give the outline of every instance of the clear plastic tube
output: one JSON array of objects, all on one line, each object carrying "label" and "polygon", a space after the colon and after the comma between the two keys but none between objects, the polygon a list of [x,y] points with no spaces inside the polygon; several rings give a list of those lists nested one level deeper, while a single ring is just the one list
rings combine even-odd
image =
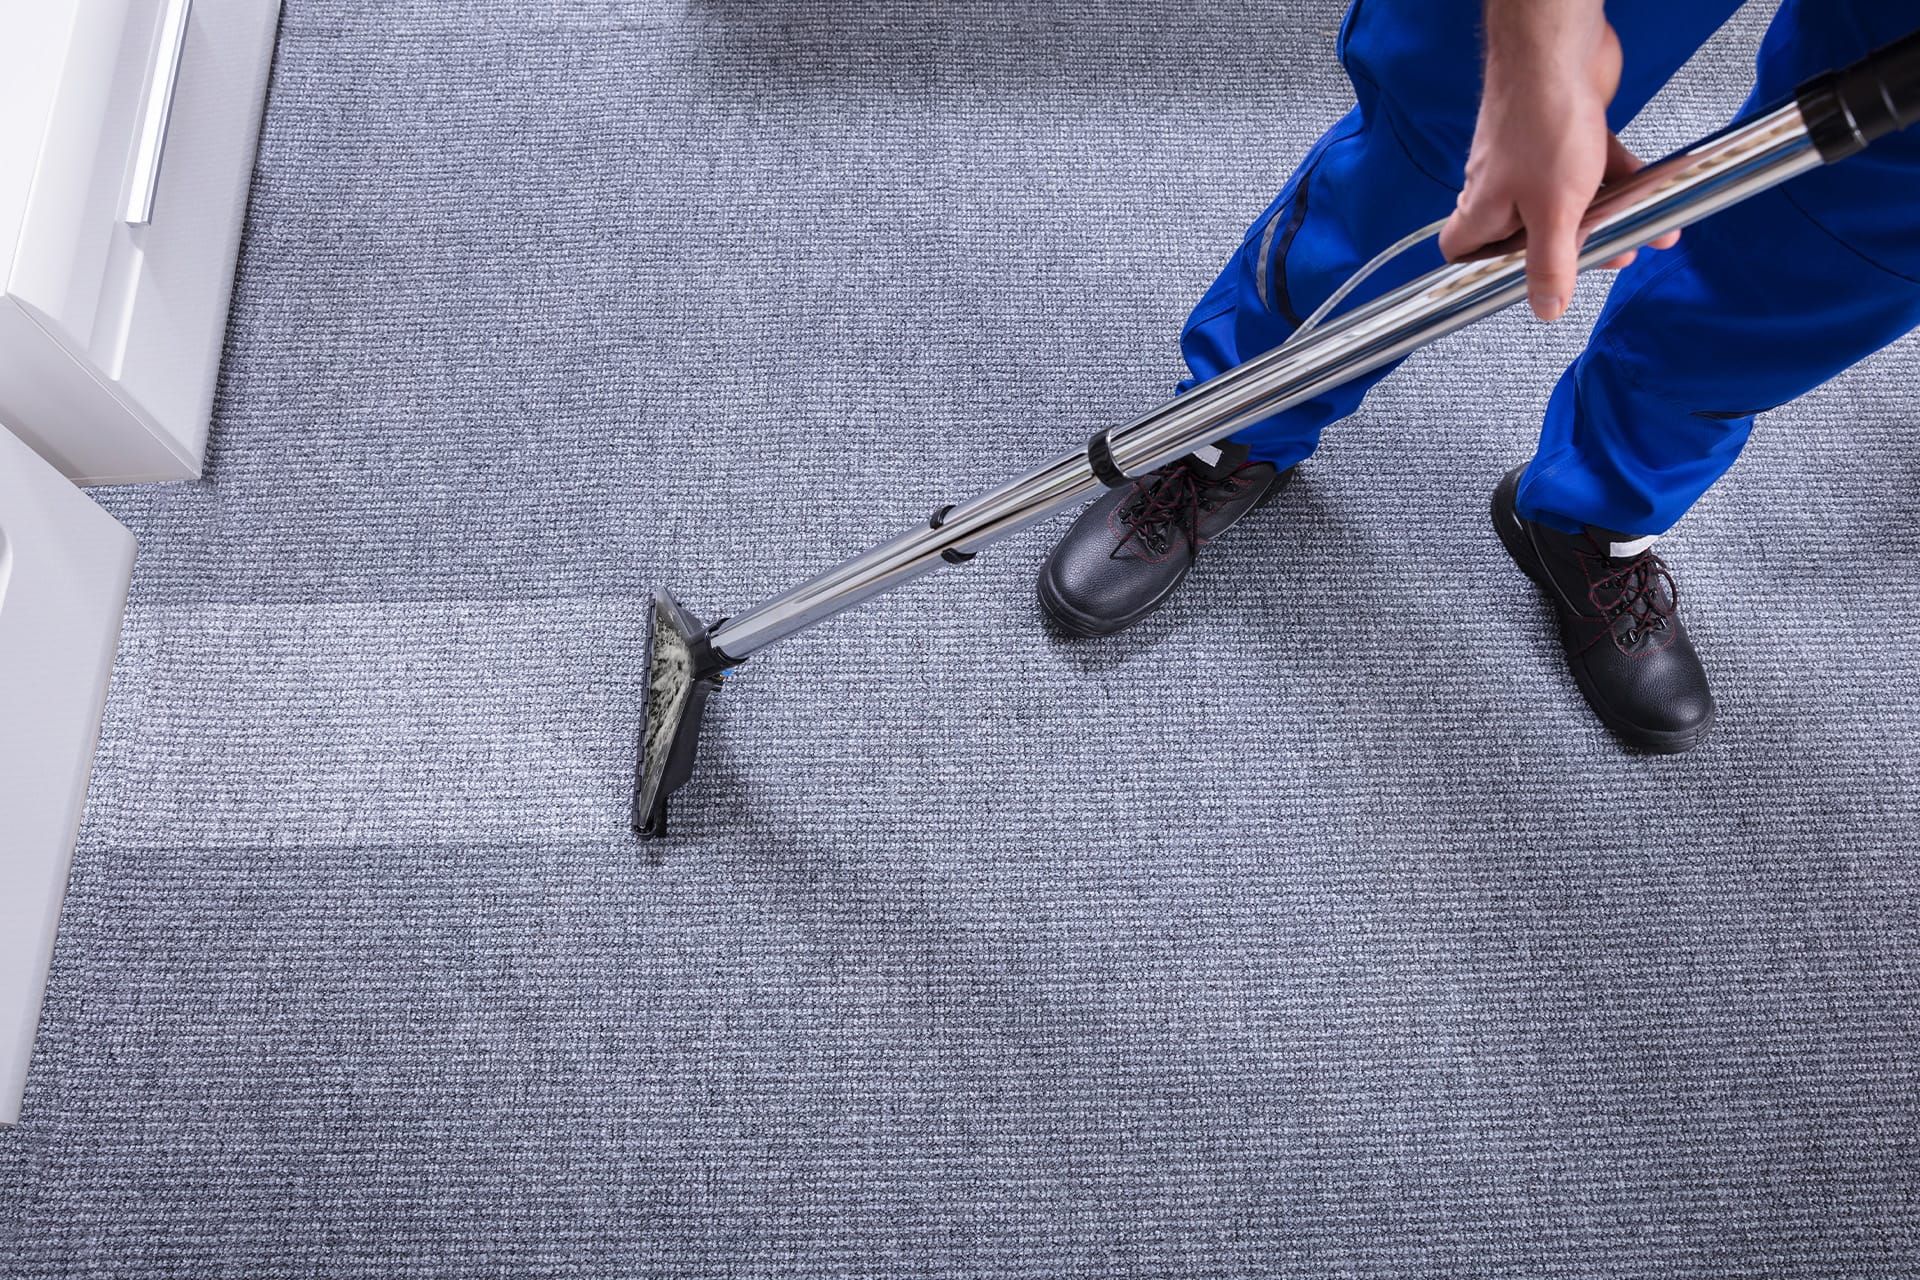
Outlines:
[{"label": "clear plastic tube", "polygon": [[1376,271],[1414,246],[1434,237],[1449,219],[1444,217],[1405,236],[1377,254],[1341,285],[1282,343],[1281,347],[1291,346],[1301,341],[1331,313],[1335,307]]}]

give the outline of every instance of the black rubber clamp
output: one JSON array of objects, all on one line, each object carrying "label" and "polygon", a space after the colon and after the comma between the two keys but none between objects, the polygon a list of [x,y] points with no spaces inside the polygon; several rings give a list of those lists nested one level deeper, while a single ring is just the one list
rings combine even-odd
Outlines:
[{"label": "black rubber clamp", "polygon": [[717,683],[724,674],[743,663],[746,659],[734,659],[712,643],[712,637],[730,619],[721,617],[708,624],[696,635],[690,639],[691,665],[695,680],[712,680]]},{"label": "black rubber clamp", "polygon": [[[963,564],[975,558],[978,553],[961,552],[953,548],[946,548],[941,554],[944,560],[952,564]],[[947,517],[954,508],[952,503],[935,509],[929,520],[929,528],[937,530],[942,527]]]},{"label": "black rubber clamp", "polygon": [[1118,468],[1113,459],[1107,431],[1103,430],[1090,438],[1086,451],[1089,464],[1095,476],[1109,488],[1116,488],[1130,483],[1131,479]]}]

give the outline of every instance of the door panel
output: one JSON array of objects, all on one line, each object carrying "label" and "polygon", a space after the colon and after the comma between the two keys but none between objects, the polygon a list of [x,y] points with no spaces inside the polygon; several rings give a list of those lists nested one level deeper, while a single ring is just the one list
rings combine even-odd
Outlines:
[{"label": "door panel", "polygon": [[8,432],[0,428],[0,1124],[17,1120],[58,918],[83,807],[107,687],[120,633],[135,549],[133,537],[55,469]]}]

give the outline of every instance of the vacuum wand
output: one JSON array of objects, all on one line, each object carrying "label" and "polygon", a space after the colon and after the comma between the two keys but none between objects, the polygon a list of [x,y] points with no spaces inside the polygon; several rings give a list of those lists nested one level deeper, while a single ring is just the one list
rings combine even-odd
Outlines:
[{"label": "vacuum wand", "polygon": [[[775,642],[949,563],[961,563],[994,543],[1080,503],[1104,486],[1120,485],[1391,361],[1525,297],[1525,240],[1517,237],[1435,270],[1208,381],[1119,428],[1098,433],[1084,447],[970,501],[938,510],[926,525],[906,531],[733,618],[704,627],[664,591],[656,594],[649,660],[649,689],[635,800],[634,829],[649,836],[664,832],[666,796],[690,776],[703,706],[728,669]],[[1803,84],[1792,101],[1676,152],[1597,194],[1583,220],[1579,267],[1583,271],[1825,163],[1842,159],[1920,117],[1920,31],[1841,69]]]}]

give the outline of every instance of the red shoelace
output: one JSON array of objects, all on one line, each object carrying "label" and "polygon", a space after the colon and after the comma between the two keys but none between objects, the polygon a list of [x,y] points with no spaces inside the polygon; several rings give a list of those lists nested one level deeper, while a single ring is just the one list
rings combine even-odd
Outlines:
[{"label": "red shoelace", "polygon": [[[1607,621],[1606,632],[1623,653],[1629,652],[1645,635],[1664,633],[1669,644],[1674,633],[1669,624],[1677,609],[1678,588],[1665,562],[1648,549],[1626,558],[1611,557],[1606,547],[1589,537],[1590,549],[1577,549],[1589,584],[1588,599]],[[1623,632],[1619,624],[1624,618],[1627,624]],[[1586,648],[1600,639],[1596,634]]]},{"label": "red shoelace", "polygon": [[1129,532],[1115,548],[1114,556],[1136,538],[1155,555],[1164,554],[1170,545],[1168,530],[1176,527],[1186,534],[1191,547],[1199,547],[1198,525],[1202,517],[1216,509],[1223,500],[1240,491],[1240,476],[1246,465],[1219,479],[1209,479],[1183,457],[1135,482],[1135,492],[1117,513]]}]

